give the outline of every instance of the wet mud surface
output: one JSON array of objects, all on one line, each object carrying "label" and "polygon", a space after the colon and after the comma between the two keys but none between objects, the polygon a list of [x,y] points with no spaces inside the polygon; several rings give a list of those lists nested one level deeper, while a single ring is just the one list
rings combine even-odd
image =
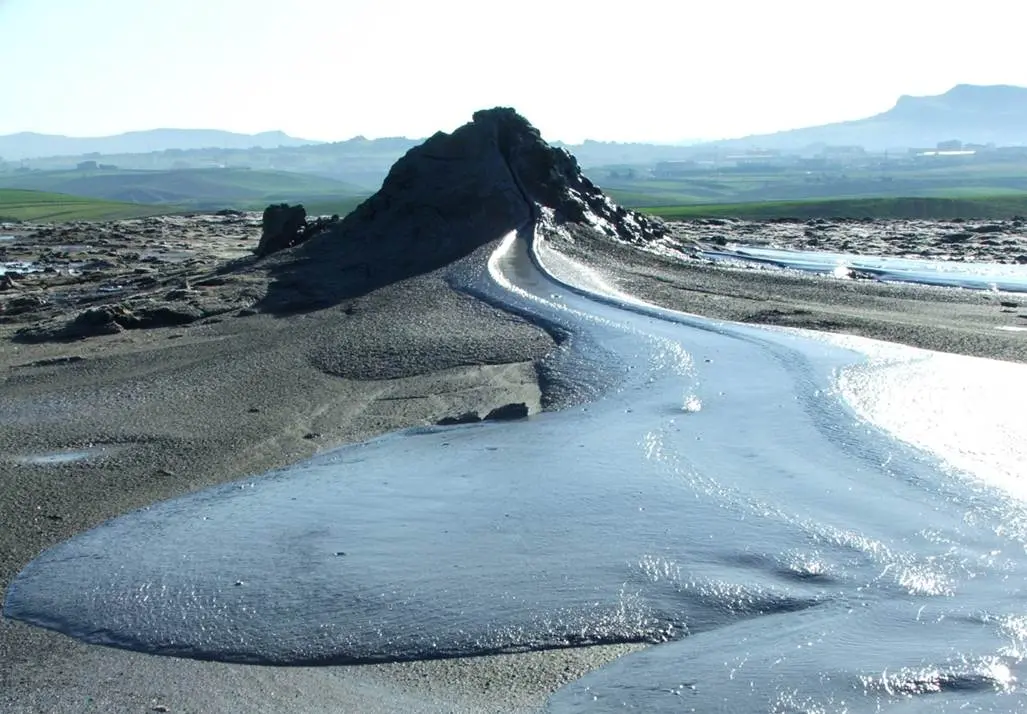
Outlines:
[{"label": "wet mud surface", "polygon": [[686,248],[694,244],[709,246],[743,245],[800,250],[839,252],[907,258],[1027,265],[1027,219],[975,221],[971,220],[858,220],[828,219],[751,221],[712,218],[670,223],[672,231],[668,242]]}]

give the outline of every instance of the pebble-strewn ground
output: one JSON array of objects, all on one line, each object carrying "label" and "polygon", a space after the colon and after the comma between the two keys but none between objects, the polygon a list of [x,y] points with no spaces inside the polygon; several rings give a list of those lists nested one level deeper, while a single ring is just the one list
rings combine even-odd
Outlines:
[{"label": "pebble-strewn ground", "polygon": [[[539,408],[540,391],[535,364],[554,348],[553,339],[535,326],[452,289],[445,268],[287,316],[254,308],[275,280],[268,274],[278,255],[258,261],[251,256],[261,234],[258,215],[37,226],[0,226],[5,261],[34,260],[43,271],[0,281],[0,499],[0,600],[12,578],[44,549],[120,514],[172,497],[297,462],[319,450],[472,412],[484,414],[510,403]],[[0,617],[0,713],[13,714],[104,712],[123,714],[157,711],[205,713],[238,712],[476,712],[537,711],[550,691],[625,652],[624,647],[363,667],[279,668],[190,661],[84,645],[67,637]],[[113,318],[106,321],[80,321],[82,313]]]},{"label": "pebble-strewn ground", "polygon": [[[261,234],[259,213],[224,215],[170,216],[100,223],[0,224],[0,236],[14,236],[0,241],[0,328],[6,326],[23,341],[74,339],[135,327],[185,325],[221,314],[249,311],[267,290],[267,281],[244,270],[221,270],[231,261],[249,262]],[[671,223],[671,234],[647,247],[650,252],[678,259],[702,258],[698,251],[701,247],[742,245],[961,261],[1027,264],[1027,218],[1002,221],[939,220],[795,220],[749,221],[730,219],[698,219]]]},{"label": "pebble-strewn ground", "polygon": [[8,224],[0,227],[0,234],[14,237],[0,241],[0,325],[17,325],[27,337],[30,329],[36,329],[40,338],[56,332],[69,320],[91,308],[110,305],[159,326],[188,323],[204,317],[246,307],[262,295],[262,286],[248,285],[240,278],[229,280],[214,273],[228,261],[251,255],[260,235],[260,213],[221,216],[169,216],[110,222],[73,222],[61,224]]},{"label": "pebble-strewn ground", "polygon": [[941,220],[859,220],[825,219],[765,221],[748,221],[729,219],[701,219],[671,223],[672,231],[666,242],[686,248],[691,244],[740,245],[916,258],[1021,264],[1027,264],[1027,218],[1002,221]]}]

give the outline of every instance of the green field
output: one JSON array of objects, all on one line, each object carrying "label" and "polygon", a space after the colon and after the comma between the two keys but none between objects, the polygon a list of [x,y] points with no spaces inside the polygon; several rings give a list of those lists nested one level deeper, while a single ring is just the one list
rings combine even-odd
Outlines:
[{"label": "green field", "polygon": [[797,218],[858,218],[941,219],[964,218],[997,219],[1027,216],[1027,193],[1007,195],[955,198],[921,197],[904,197],[753,202],[748,203],[702,204],[670,206],[640,206],[637,210],[669,219],[679,219],[709,217],[753,219]]},{"label": "green field", "polygon": [[[776,168],[742,167],[657,178],[653,171],[597,169],[592,177],[619,204],[668,218],[733,217],[752,219],[795,218],[1005,218],[1027,214],[1027,165],[1007,162],[957,163],[895,165],[885,173],[881,169],[841,172],[810,172],[792,167]],[[0,216],[23,220],[104,219],[181,212],[202,212],[228,208],[258,211],[272,203],[304,204],[309,215],[346,215],[368,195],[366,189],[323,176],[275,170],[254,170],[242,168],[204,168],[153,170],[94,169],[50,171],[11,171],[0,173]]]},{"label": "green field", "polygon": [[954,161],[893,163],[871,168],[843,168],[838,166],[816,170],[808,170],[792,166],[768,167],[733,167],[658,177],[640,167],[627,179],[624,171],[592,169],[589,176],[617,201],[628,207],[674,207],[692,204],[749,204],[776,201],[799,201],[920,197],[925,198],[966,198],[1027,195],[1027,163],[982,159],[976,162]]},{"label": "green field", "polygon": [[37,191],[13,189],[0,189],[0,221],[52,222],[76,220],[115,220],[164,214],[172,212],[172,207],[166,206],[139,205],[130,203],[107,201],[84,197]]},{"label": "green field", "polygon": [[796,218],[1006,218],[1027,214],[1027,166],[1020,162],[982,160],[974,162],[958,161],[896,162],[871,169],[827,169],[812,172],[795,167],[741,167],[657,177],[638,169],[627,179],[623,170],[598,179],[602,187],[621,205],[668,218],[711,217],[734,217],[751,219]]},{"label": "green field", "polygon": [[14,172],[0,174],[0,188],[25,189],[127,203],[173,205],[182,209],[207,210],[223,208],[260,209],[271,203],[283,202],[298,203],[333,202],[365,195],[366,191],[350,184],[314,175],[277,171],[212,168],[151,171],[110,169]]}]

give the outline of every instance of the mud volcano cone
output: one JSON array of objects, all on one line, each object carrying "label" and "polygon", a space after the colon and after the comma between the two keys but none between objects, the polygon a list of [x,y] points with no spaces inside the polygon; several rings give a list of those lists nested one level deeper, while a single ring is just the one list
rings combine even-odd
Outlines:
[{"label": "mud volcano cone", "polygon": [[507,234],[541,220],[572,224],[629,242],[652,240],[665,232],[662,222],[619,207],[582,173],[574,157],[564,149],[550,146],[527,120],[511,108],[497,108],[475,112],[472,121],[449,134],[438,132],[395,162],[379,190],[338,223],[299,246],[271,256],[277,279],[262,307],[277,312],[327,306],[394,281],[442,267]]}]

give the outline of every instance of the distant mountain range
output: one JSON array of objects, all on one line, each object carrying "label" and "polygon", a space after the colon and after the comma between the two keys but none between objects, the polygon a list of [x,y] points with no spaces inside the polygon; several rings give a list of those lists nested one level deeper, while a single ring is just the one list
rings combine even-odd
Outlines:
[{"label": "distant mountain range", "polygon": [[[374,139],[359,137],[340,142],[322,143],[295,138],[278,131],[252,135],[220,131],[160,129],[92,139],[24,133],[0,137],[0,157],[8,161],[6,171],[71,170],[86,157],[127,170],[189,170],[203,168],[240,168],[310,174],[346,182],[368,192],[376,190],[395,160],[423,140],[399,137]],[[793,152],[815,150],[819,146],[862,146],[868,150],[931,148],[947,140],[1004,146],[1027,145],[1027,87],[960,85],[941,95],[926,97],[902,96],[891,110],[868,118],[704,144],[678,145],[586,141],[581,144],[554,143],[573,152],[582,168],[644,166],[669,161],[688,161],[709,154],[710,150],[736,152],[755,148]]]},{"label": "distant mountain range", "polygon": [[1027,88],[1007,85],[986,86],[961,84],[941,95],[920,97],[902,96],[891,110],[866,118],[717,142],[713,145],[729,148],[759,148],[775,150],[796,150],[815,145],[858,145],[870,150],[919,147],[933,147],[939,142],[957,140],[967,143],[1006,145],[1027,145]]},{"label": "distant mountain range", "polygon": [[0,137],[0,158],[10,161],[41,157],[62,156],[77,156],[94,153],[105,155],[146,153],[171,149],[188,150],[209,148],[236,149],[294,147],[321,143],[293,137],[279,131],[272,131],[255,134],[243,134],[217,130],[187,129],[155,129],[143,131],[137,131],[106,137],[83,138],[25,132]]}]

